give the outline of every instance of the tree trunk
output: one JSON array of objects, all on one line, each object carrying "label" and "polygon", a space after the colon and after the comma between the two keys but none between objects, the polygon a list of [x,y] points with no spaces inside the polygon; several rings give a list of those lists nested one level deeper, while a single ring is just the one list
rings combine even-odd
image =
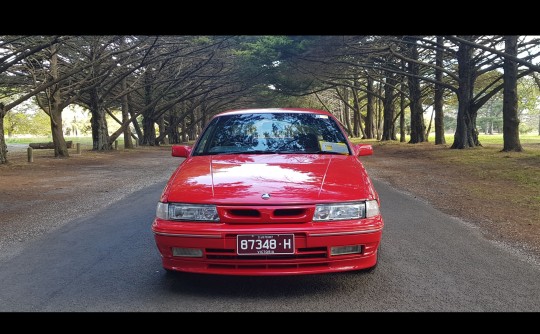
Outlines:
[{"label": "tree trunk", "polygon": [[[418,78],[413,76],[408,77],[410,99],[411,121],[410,119],[411,126],[410,143],[414,143],[425,142],[425,127],[423,113],[420,82]],[[408,67],[409,73],[416,76],[420,76],[419,67],[415,62],[409,62]],[[411,58],[416,60],[418,57],[417,45],[413,45],[411,48]],[[415,38],[411,40],[415,43]]]},{"label": "tree trunk", "polygon": [[205,128],[208,121],[208,115],[206,105],[207,104],[203,102],[200,107],[201,116],[201,120],[200,123],[201,129],[203,129]]},{"label": "tree trunk", "polygon": [[192,140],[194,140],[197,136],[197,126],[196,122],[195,115],[194,111],[192,110],[189,115],[190,123],[190,128],[189,135]]},{"label": "tree trunk", "polygon": [[348,102],[349,96],[349,89],[346,87],[344,87],[343,93],[343,97],[347,102],[348,103],[344,103],[344,122],[346,127],[349,134],[353,133],[351,128],[350,115],[350,111]]},{"label": "tree trunk", "polygon": [[181,122],[181,130],[182,142],[187,142],[189,140],[186,129],[186,118],[184,117]]},{"label": "tree trunk", "polygon": [[[143,136],[142,140],[141,145],[147,145],[154,146],[156,143],[156,133],[154,125],[155,124],[155,120],[153,116],[155,111],[153,107],[151,108],[146,108],[143,114],[143,121],[142,119],[143,127]],[[152,76],[151,71],[147,70],[144,75],[145,85],[144,90],[144,94],[145,108],[152,104],[153,99],[152,96]]]},{"label": "tree trunk", "polygon": [[[444,86],[435,83],[434,101],[435,117],[435,145],[442,145],[446,144],[445,138],[444,123],[444,114],[443,110],[444,102],[443,98],[444,94]],[[436,40],[438,45],[436,53],[436,66],[443,68],[443,56],[442,45],[444,41],[443,37],[438,36]],[[435,68],[435,80],[438,82],[442,82],[443,74],[441,70]]]},{"label": "tree trunk", "polygon": [[[156,145],[158,146],[162,144],[165,144],[164,140],[166,136],[165,125],[164,118],[162,115],[157,121],[158,128],[159,132],[159,137],[156,137]],[[163,134],[164,134],[164,136],[160,135]]]},{"label": "tree trunk", "polygon": [[156,142],[156,140],[155,121],[151,118],[148,116],[144,116],[143,119],[143,139],[141,144],[146,145],[155,146]]},{"label": "tree trunk", "polygon": [[[353,134],[355,138],[361,137],[360,136],[360,115],[358,101],[357,96],[353,96],[353,108],[354,106],[353,113]],[[357,94],[356,90],[353,90],[353,95]]]},{"label": "tree trunk", "polygon": [[4,130],[4,120],[6,113],[4,104],[0,102],[0,164],[6,164],[8,163],[7,154],[7,147],[5,139]]},{"label": "tree trunk", "polygon": [[[537,75],[537,73],[533,73],[532,75],[539,89],[540,89],[540,76]],[[537,116],[539,116],[538,129],[538,134],[540,137],[540,114]]]},{"label": "tree trunk", "polygon": [[[505,57],[503,66],[504,70],[503,78],[504,80],[503,103],[503,151],[513,151],[520,152],[523,150],[520,143],[519,132],[518,104],[517,83],[518,66],[516,62]],[[518,57],[517,46],[518,36],[513,35],[511,36],[505,36],[505,52],[510,55]]]},{"label": "tree trunk", "polygon": [[62,114],[63,108],[59,108],[58,106],[53,106],[50,112],[51,126],[51,132],[54,145],[54,153],[55,157],[69,157],[69,153],[67,148],[67,144],[65,140],[63,135],[62,122]]},{"label": "tree trunk", "polygon": [[457,95],[458,99],[458,109],[456,130],[454,136],[454,141],[451,147],[453,149],[463,149],[471,147],[481,146],[478,140],[478,133],[476,129],[476,113],[472,107],[473,90],[474,86],[475,70],[472,58],[473,52],[473,48],[467,44],[461,43],[457,51],[458,71],[459,78]]},{"label": "tree trunk", "polygon": [[128,110],[129,114],[132,119],[132,123],[134,127],[135,131],[137,135],[137,142],[139,145],[143,143],[142,142],[143,134],[139,124],[136,117],[135,116],[135,110],[133,102],[131,96],[131,94],[128,94]]},{"label": "tree trunk", "polygon": [[111,150],[112,146],[109,142],[108,128],[105,116],[106,116],[106,112],[102,105],[100,101],[98,90],[97,88],[93,88],[90,92],[90,97],[89,104],[91,115],[91,123],[93,143],[93,150],[104,151]]},{"label": "tree trunk", "polygon": [[367,111],[365,121],[365,134],[367,139],[373,139],[374,137],[374,95],[369,92],[373,92],[373,79],[368,76],[367,79]]},{"label": "tree trunk", "polygon": [[[122,97],[122,123],[126,122],[130,117],[129,108],[129,104],[128,95],[130,94],[124,94]],[[133,149],[134,147],[132,140],[132,135],[130,126],[127,126],[124,131],[124,148],[129,149]],[[127,86],[127,80],[123,79],[121,83],[122,91],[127,91],[128,87]]]},{"label": "tree trunk", "polygon": [[178,111],[174,109],[174,112],[172,112],[167,116],[169,117],[168,124],[169,124],[168,131],[169,143],[172,144],[177,144],[181,143],[180,132],[179,134],[178,127]]},{"label": "tree trunk", "polygon": [[[358,97],[358,89],[353,87],[352,92],[353,96],[354,118],[354,124],[355,122],[354,129],[355,133],[357,133],[355,136],[357,137],[366,138],[364,129],[362,126],[362,118],[360,110],[360,103]],[[359,87],[359,83],[355,78],[354,85],[355,87]]]},{"label": "tree trunk", "polygon": [[431,114],[430,120],[428,125],[426,129],[425,136],[425,141],[428,142],[429,142],[429,135],[431,131],[432,123],[433,125],[434,115],[434,109]]},{"label": "tree trunk", "polygon": [[[52,86],[50,91],[52,92],[49,97],[49,114],[51,122],[51,131],[53,142],[55,146],[54,153],[55,157],[69,157],[69,153],[67,147],[63,134],[62,113],[64,107],[62,105],[62,97],[58,83],[57,85]],[[58,59],[56,46],[51,47],[50,70],[50,74],[53,80],[58,78]]]},{"label": "tree trunk", "polygon": [[386,73],[386,82],[384,88],[385,89],[383,105],[383,131],[381,140],[385,141],[388,140],[397,140],[395,133],[395,127],[394,120],[395,114],[394,93],[396,81],[394,77],[396,75],[388,71]]},{"label": "tree trunk", "polygon": [[[161,134],[156,138],[156,142],[160,141],[164,138],[166,134],[169,135],[169,139],[170,139],[169,143],[180,143],[183,141],[188,141],[184,138],[189,138],[189,134],[184,132],[187,128],[185,125],[186,116],[189,114],[189,111],[181,110],[176,109],[175,111],[169,114],[170,118],[169,119],[169,123],[166,132]],[[182,128],[182,134],[178,130],[179,126],[183,127]]]},{"label": "tree trunk", "polygon": [[[405,126],[406,128],[405,121],[405,107],[406,103],[405,94],[401,92],[400,95],[400,142],[406,142],[406,131]],[[405,88],[403,84],[401,86],[401,91]]]},{"label": "tree trunk", "polygon": [[[376,111],[374,116],[375,120],[375,126],[374,133],[375,137],[377,140],[381,140],[382,134],[381,129],[382,131],[382,101],[379,97],[376,103]],[[382,97],[382,91],[383,87],[380,83],[378,86],[378,95]]]}]

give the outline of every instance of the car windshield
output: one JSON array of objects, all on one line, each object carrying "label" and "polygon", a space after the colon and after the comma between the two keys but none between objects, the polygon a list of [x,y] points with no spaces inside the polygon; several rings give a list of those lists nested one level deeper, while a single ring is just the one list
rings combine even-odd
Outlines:
[{"label": "car windshield", "polygon": [[329,115],[305,113],[247,113],[245,114],[234,114],[219,116],[213,119],[203,134],[194,149],[194,155],[235,154],[311,153],[326,154],[351,154],[346,139],[338,124]]}]

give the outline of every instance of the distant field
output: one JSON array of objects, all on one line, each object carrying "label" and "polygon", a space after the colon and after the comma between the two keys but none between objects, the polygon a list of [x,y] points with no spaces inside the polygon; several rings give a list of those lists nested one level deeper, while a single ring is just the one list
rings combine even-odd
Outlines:
[{"label": "distant field", "polygon": [[[503,145],[503,134],[498,134],[490,135],[480,134],[479,137],[480,142],[482,145],[486,144]],[[520,140],[521,144],[540,144],[540,135],[533,135],[529,134],[527,135],[520,135]],[[448,136],[448,134],[445,138],[447,143],[451,144],[454,139],[453,135]],[[434,136],[433,139],[434,141]]]},{"label": "distant field", "polygon": [[[482,145],[498,145],[503,146],[503,134],[497,134],[491,135],[479,134],[479,140]],[[525,135],[520,135],[520,140],[521,144],[540,144],[540,135],[529,134]],[[454,140],[454,134],[445,134],[446,145],[451,146]],[[429,142],[435,143],[435,136],[432,132],[428,138]],[[410,141],[410,136],[406,135],[406,142]],[[354,142],[359,141],[359,139],[353,139]],[[399,133],[397,137],[399,141]],[[377,141],[376,139],[371,141]]]},{"label": "distant field", "polygon": [[[446,136],[446,145],[433,145],[434,137],[430,137],[430,143],[411,144],[394,141],[383,141],[352,139],[356,143],[360,142],[371,143],[376,151],[383,150],[398,150],[402,153],[417,157],[421,155],[432,162],[436,162],[446,166],[464,171],[464,175],[468,175],[471,179],[504,180],[520,191],[520,195],[512,199],[503,199],[511,202],[516,200],[529,202],[535,210],[540,210],[540,196],[537,191],[540,187],[540,135],[527,135],[519,136],[524,152],[501,152],[503,145],[503,137],[501,133],[496,135],[478,135],[482,147],[460,150],[449,149],[453,142],[453,135]],[[475,196],[484,196],[486,200],[492,200],[496,194],[488,191],[471,181],[467,186],[471,191],[476,190]]]},{"label": "distant field", "polygon": [[[6,138],[7,144],[27,144],[34,143],[51,142],[53,137],[32,137],[10,138]],[[66,136],[65,139],[67,141],[73,141],[73,144],[80,143],[82,148],[91,148],[93,144],[92,141],[92,137],[89,136],[85,137],[72,137]],[[125,140],[118,138],[118,145],[123,146]]]},{"label": "distant field", "polygon": [[[503,146],[503,134],[498,134],[490,135],[480,134],[479,137],[480,143],[484,146]],[[40,142],[49,142],[53,139],[50,137],[35,137],[13,138],[6,138],[6,142],[9,144],[26,144]],[[520,141],[523,146],[524,144],[526,150],[530,144],[540,144],[540,136],[529,134],[520,136]],[[92,137],[88,136],[86,137],[65,137],[66,142],[70,140],[74,143],[81,143],[82,147],[92,147]],[[446,146],[451,146],[454,140],[454,134],[445,134]],[[429,142],[434,142],[436,137],[432,133],[429,137]],[[124,143],[123,138],[118,138],[118,144],[122,146]],[[352,141],[357,142],[361,140],[355,138]],[[408,135],[405,140],[408,142],[410,138]],[[368,140],[376,142],[378,140]],[[364,142],[367,140],[362,140]]]}]

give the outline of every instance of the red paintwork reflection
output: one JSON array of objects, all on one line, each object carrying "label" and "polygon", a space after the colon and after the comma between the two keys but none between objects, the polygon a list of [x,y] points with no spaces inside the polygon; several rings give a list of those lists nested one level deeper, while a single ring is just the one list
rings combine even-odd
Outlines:
[{"label": "red paintwork reflection", "polygon": [[[181,172],[173,175],[161,200],[165,202],[178,202],[224,204],[252,204],[263,203],[267,205],[280,204],[300,204],[305,203],[350,201],[375,198],[375,192],[360,162],[356,157],[343,155],[291,154],[289,155],[229,155],[197,156],[189,158],[178,167]],[[271,197],[268,201],[261,198],[262,193],[269,193]]]}]

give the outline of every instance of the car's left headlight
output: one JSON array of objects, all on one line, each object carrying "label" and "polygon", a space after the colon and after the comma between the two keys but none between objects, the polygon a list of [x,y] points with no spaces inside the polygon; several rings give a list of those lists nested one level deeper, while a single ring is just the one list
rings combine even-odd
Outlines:
[{"label": "car's left headlight", "polygon": [[313,221],[324,221],[347,220],[366,218],[375,216],[379,214],[379,206],[376,200],[370,200],[365,202],[345,203],[321,204],[316,204]]},{"label": "car's left headlight", "polygon": [[190,204],[168,203],[159,202],[156,211],[156,217],[167,220],[195,221],[218,222],[219,220],[219,216],[215,205],[200,205]]}]

